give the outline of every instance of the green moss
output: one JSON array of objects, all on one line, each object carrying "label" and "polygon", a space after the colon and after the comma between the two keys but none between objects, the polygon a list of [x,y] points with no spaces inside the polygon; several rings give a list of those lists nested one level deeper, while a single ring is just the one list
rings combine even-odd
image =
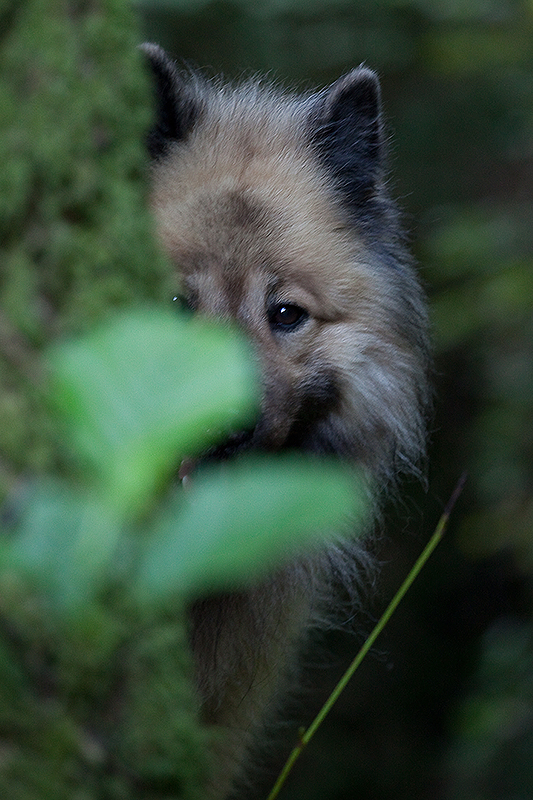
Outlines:
[{"label": "green moss", "polygon": [[175,681],[175,675],[188,668],[188,658],[182,630],[178,630],[175,624],[162,623],[147,631],[132,645],[126,657],[128,681],[125,690],[126,703],[118,745],[118,753],[121,765],[148,789],[146,797],[172,797],[203,798],[203,767],[196,755],[203,738],[192,729],[190,720],[194,715],[194,705],[189,692],[184,692],[183,685]]},{"label": "green moss", "polygon": [[150,106],[132,12],[125,2],[61,2],[57,0],[31,0],[13,6],[0,52],[0,67],[3,77],[0,100],[0,162],[5,165],[0,178],[0,416],[0,491],[3,495],[19,471],[48,469],[58,462],[58,446],[54,441],[41,403],[40,375],[35,362],[43,345],[61,335],[85,329],[114,308],[150,299],[168,301],[170,269],[154,245],[151,220],[145,206],[145,157],[142,138],[149,123]]},{"label": "green moss", "polygon": [[[149,123],[150,103],[133,14],[126,0],[24,0],[1,5],[0,84],[0,449],[0,499],[27,474],[59,472],[63,460],[61,444],[47,413],[40,355],[44,347],[60,337],[85,330],[116,309],[150,300],[165,304],[170,298],[170,267],[154,245],[151,219],[146,207],[144,133]],[[0,579],[0,797],[15,800],[122,800],[176,796],[183,800],[196,799],[202,770],[203,732],[198,728],[191,684],[189,656],[180,615],[162,631],[155,620],[149,635],[140,630],[135,613],[120,611],[121,602],[104,599],[98,607],[65,619],[17,578],[4,572]]]}]

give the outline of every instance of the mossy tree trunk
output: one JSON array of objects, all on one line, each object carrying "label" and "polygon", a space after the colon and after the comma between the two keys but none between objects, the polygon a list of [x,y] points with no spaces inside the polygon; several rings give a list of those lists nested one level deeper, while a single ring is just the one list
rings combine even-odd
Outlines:
[{"label": "mossy tree trunk", "polygon": [[2,17],[0,108],[1,131],[0,146],[1,317],[0,322],[0,442],[2,487],[4,491],[23,470],[49,469],[58,459],[58,446],[52,439],[39,398],[39,375],[36,359],[42,347],[58,336],[82,330],[117,307],[149,299],[170,303],[169,270],[154,244],[150,218],[145,208],[143,135],[149,121],[149,105],[133,15],[125,0],[80,1],[42,0],[3,1]]},{"label": "mossy tree trunk", "polygon": [[[170,303],[170,270],[154,244],[150,215],[146,211],[144,133],[149,122],[150,105],[133,13],[126,0],[1,0],[0,5],[0,305],[0,498],[11,497],[30,476],[68,471],[68,461],[44,403],[41,352],[59,337],[84,331],[116,309],[148,301]],[[57,617],[44,596],[31,595],[4,575],[0,591],[0,796],[16,800],[179,797],[188,800],[201,796],[203,736],[196,723],[194,698],[188,677],[189,662],[181,616],[145,621],[116,603],[82,619]]]}]

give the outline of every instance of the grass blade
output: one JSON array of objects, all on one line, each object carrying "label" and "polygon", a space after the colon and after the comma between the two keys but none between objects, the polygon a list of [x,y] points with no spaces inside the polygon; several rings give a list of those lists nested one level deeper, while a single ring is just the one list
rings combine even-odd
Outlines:
[{"label": "grass blade", "polygon": [[398,606],[442,538],[447,526],[453,508],[464,486],[467,474],[462,474],[444,510],[430,539],[427,544],[369,636],[309,727],[301,731],[298,743],[291,752],[267,799],[274,800],[278,797],[279,793],[298,758],[326,717],[359,666],[389,621]]}]

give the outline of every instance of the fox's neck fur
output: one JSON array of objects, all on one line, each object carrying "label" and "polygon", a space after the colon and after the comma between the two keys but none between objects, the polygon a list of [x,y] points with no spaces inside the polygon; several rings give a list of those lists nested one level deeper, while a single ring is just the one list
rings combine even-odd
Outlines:
[{"label": "fox's neck fur", "polygon": [[[262,379],[261,413],[255,430],[237,435],[216,449],[215,457],[226,458],[250,448],[277,450],[290,447],[320,454],[333,453],[362,467],[376,496],[405,472],[418,474],[425,447],[425,417],[428,401],[428,364],[427,319],[424,297],[404,246],[396,210],[386,191],[383,173],[383,137],[377,76],[365,67],[353,71],[322,92],[301,97],[287,95],[254,81],[235,87],[209,82],[197,74],[182,73],[158,46],[147,44],[146,50],[158,87],[158,118],[148,140],[152,159],[152,202],[162,243],[176,265],[176,280],[190,307],[207,314],[236,320],[248,335],[256,351]],[[284,672],[311,620],[324,616],[333,583],[340,578],[353,587],[358,566],[366,558],[357,546],[349,543],[289,566],[252,591],[198,602],[192,610],[192,640],[206,721],[226,728],[226,740],[213,781],[212,797],[225,797]]]}]

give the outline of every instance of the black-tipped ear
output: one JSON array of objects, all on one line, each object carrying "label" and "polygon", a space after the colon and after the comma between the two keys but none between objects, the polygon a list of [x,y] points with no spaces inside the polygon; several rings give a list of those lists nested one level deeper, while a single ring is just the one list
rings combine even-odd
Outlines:
[{"label": "black-tipped ear", "polygon": [[348,201],[358,206],[364,204],[372,195],[381,176],[383,155],[383,139],[381,117],[381,99],[379,82],[375,73],[368,68],[360,67],[343,76],[320,95],[312,117],[312,138],[318,148],[322,159],[335,176],[339,186],[347,196]]},{"label": "black-tipped ear", "polygon": [[171,142],[183,140],[193,127],[200,113],[201,104],[195,96],[191,86],[187,85],[175,64],[161,47],[155,44],[146,43],[140,46],[148,58],[149,64],[155,79],[156,99],[156,121],[147,138],[147,144],[150,155],[155,159],[165,155]]}]

